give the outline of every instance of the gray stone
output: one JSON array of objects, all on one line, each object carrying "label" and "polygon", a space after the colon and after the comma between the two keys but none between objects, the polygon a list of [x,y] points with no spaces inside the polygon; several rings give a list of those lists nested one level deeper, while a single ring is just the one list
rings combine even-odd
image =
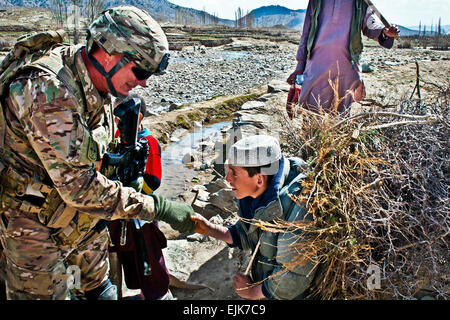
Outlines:
[{"label": "gray stone", "polygon": [[204,190],[200,189],[198,191],[197,198],[198,200],[207,202],[208,201],[209,201],[210,193]]},{"label": "gray stone", "polygon": [[209,240],[207,236],[200,234],[197,233],[189,235],[186,238],[187,241],[193,241],[202,242],[207,241]]},{"label": "gray stone", "polygon": [[272,93],[285,92],[289,92],[290,88],[290,85],[285,81],[277,80],[273,80],[269,82],[268,87],[268,93]]},{"label": "gray stone", "polygon": [[371,64],[365,63],[363,64],[362,65],[362,72],[365,73],[370,73],[374,71],[372,67],[369,65]]},{"label": "gray stone", "polygon": [[265,107],[265,103],[261,101],[248,101],[241,106],[240,110],[249,110],[260,109],[264,109]]},{"label": "gray stone", "polygon": [[194,121],[193,125],[195,129],[199,129],[202,128],[202,123],[198,121]]},{"label": "gray stone", "polygon": [[219,215],[229,216],[229,213],[225,212],[219,208],[209,203],[210,202],[201,201],[197,199],[192,205],[193,210],[207,219],[209,219],[214,216]]},{"label": "gray stone", "polygon": [[198,157],[197,154],[192,151],[190,151],[184,155],[182,159],[182,163],[185,164],[191,163],[196,161],[197,157]]},{"label": "gray stone", "polygon": [[273,98],[273,94],[271,93],[267,93],[261,96],[257,99],[258,101],[267,102],[272,96]]},{"label": "gray stone", "polygon": [[213,205],[217,207],[226,212],[237,212],[237,208],[238,209],[234,200],[234,194],[232,190],[230,189],[222,189],[218,191],[209,195],[209,202]]},{"label": "gray stone", "polygon": [[227,189],[231,190],[231,187],[228,182],[227,182],[223,179],[216,179],[218,180],[212,181],[210,182],[207,187],[207,191],[210,193],[214,193],[217,192],[222,189]]}]

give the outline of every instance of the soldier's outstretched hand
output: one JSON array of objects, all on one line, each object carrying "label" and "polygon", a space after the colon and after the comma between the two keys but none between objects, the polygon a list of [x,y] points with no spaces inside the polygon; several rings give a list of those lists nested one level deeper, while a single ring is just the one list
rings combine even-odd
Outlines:
[{"label": "soldier's outstretched hand", "polygon": [[195,214],[193,209],[189,204],[172,201],[168,200],[163,197],[159,195],[149,195],[154,198],[155,204],[155,216],[156,220],[160,220],[165,222],[169,224],[172,228],[182,233],[186,232],[191,233],[194,231],[195,223],[190,217]]}]

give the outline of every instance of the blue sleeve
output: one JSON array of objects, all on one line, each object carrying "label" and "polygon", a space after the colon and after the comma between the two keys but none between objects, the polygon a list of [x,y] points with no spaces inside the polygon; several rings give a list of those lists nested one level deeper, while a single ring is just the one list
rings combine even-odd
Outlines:
[{"label": "blue sleeve", "polygon": [[262,292],[264,296],[268,299],[273,300],[275,299],[273,295],[269,292],[269,290],[266,285],[266,284],[265,280],[262,284]]},{"label": "blue sleeve", "polygon": [[227,227],[230,232],[230,234],[232,238],[233,243],[227,245],[231,248],[237,247],[242,250],[243,249],[242,246],[240,238],[237,231],[237,227],[236,225],[232,225]]}]

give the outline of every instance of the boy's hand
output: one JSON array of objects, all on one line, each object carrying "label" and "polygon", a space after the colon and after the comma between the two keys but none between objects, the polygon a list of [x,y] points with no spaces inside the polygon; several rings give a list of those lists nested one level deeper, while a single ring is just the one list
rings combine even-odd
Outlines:
[{"label": "boy's hand", "polygon": [[237,273],[233,279],[233,283],[235,291],[239,296],[246,299],[255,300],[264,299],[265,297],[262,291],[262,284],[257,285],[253,284],[249,276],[243,274]]},{"label": "boy's hand", "polygon": [[192,221],[193,221],[197,224],[195,224],[194,232],[197,233],[205,235],[208,235],[208,231],[211,229],[210,224],[211,223],[202,216],[198,214],[196,214],[190,217]]}]

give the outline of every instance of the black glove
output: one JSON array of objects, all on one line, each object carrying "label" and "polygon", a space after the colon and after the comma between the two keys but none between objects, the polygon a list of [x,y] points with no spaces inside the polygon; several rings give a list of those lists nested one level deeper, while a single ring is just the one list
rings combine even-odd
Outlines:
[{"label": "black glove", "polygon": [[194,211],[190,205],[173,201],[170,201],[159,195],[152,194],[151,197],[153,197],[155,204],[155,219],[166,222],[174,229],[182,233],[188,232],[193,233],[195,226],[195,221],[191,221],[191,216],[194,215]]}]

